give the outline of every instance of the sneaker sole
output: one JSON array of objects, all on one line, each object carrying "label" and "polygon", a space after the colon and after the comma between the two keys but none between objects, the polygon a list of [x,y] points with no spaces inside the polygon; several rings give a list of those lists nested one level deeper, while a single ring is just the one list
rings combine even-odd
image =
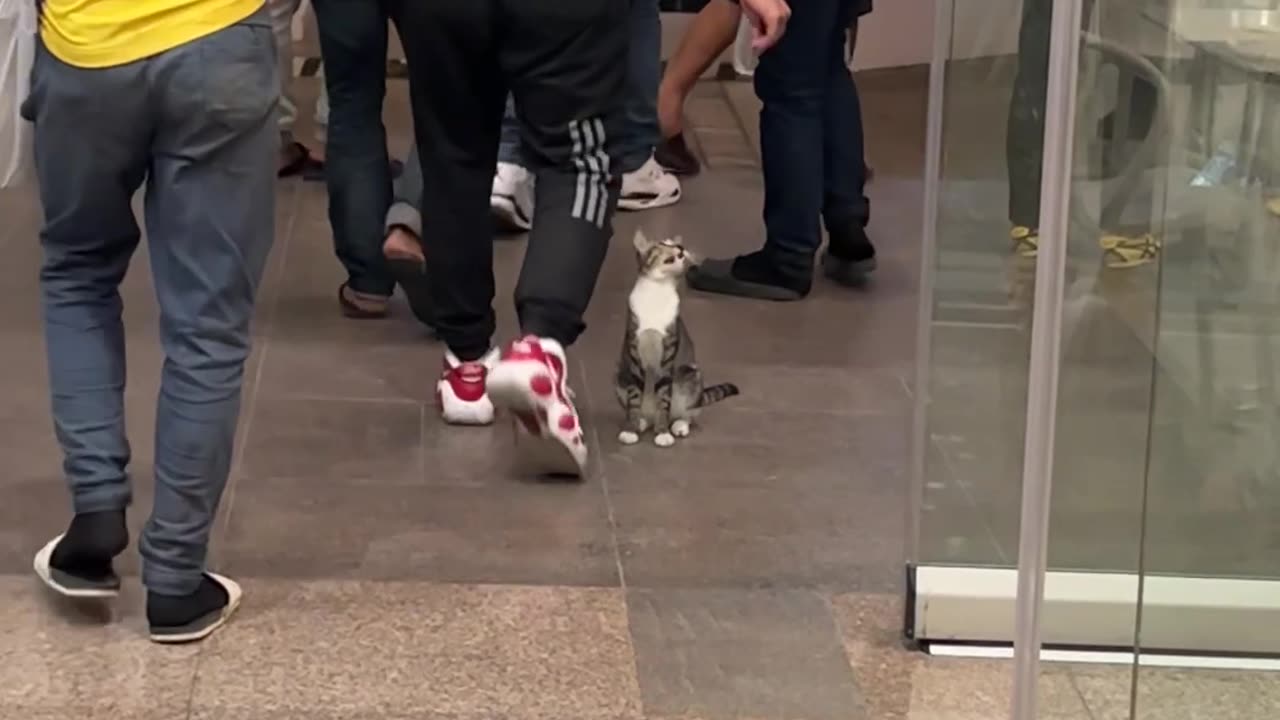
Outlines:
[{"label": "sneaker sole", "polygon": [[777,302],[791,302],[803,300],[807,295],[796,291],[781,287],[743,281],[733,278],[726,278],[700,273],[695,270],[689,272],[688,279],[689,287],[701,292]]},{"label": "sneaker sole", "polygon": [[636,198],[628,198],[624,196],[619,199],[617,206],[619,210],[628,211],[641,211],[670,206],[679,202],[682,196],[682,192],[678,192],[673,195],[665,195],[652,197]]},{"label": "sneaker sole", "polygon": [[212,573],[206,573],[228,593],[228,603],[216,615],[212,613],[196,620],[186,626],[158,632],[153,629],[150,633],[150,641],[161,644],[181,644],[199,641],[208,637],[226,624],[239,607],[243,596],[243,591],[239,584],[228,578]]},{"label": "sneaker sole", "polygon": [[531,228],[531,219],[521,212],[513,199],[501,196],[491,196],[491,213],[501,229],[511,232],[525,232]]},{"label": "sneaker sole", "polygon": [[34,557],[33,566],[35,573],[46,586],[63,597],[78,599],[108,599],[118,597],[120,589],[119,577],[98,586],[76,578],[67,577],[67,580],[76,580],[87,584],[83,587],[72,587],[58,577],[63,574],[50,566],[51,557],[57,545],[64,537],[60,534],[47,543]]},{"label": "sneaker sole", "polygon": [[478,427],[492,425],[495,419],[495,413],[491,404],[487,408],[477,407],[477,403],[459,400],[453,401],[461,408],[451,411],[447,409],[444,395],[446,391],[447,381],[441,381],[437,384],[436,401],[441,413],[441,417],[446,424],[456,426]]},{"label": "sneaker sole", "polygon": [[549,424],[549,410],[559,402],[553,392],[543,400],[529,390],[535,376],[545,373],[541,369],[523,364],[501,365],[490,372],[487,386],[491,401],[498,407],[506,408],[516,415],[515,429],[518,460],[524,468],[535,475],[569,476],[581,479],[585,476],[585,466],[580,464],[569,446]]},{"label": "sneaker sole", "polygon": [[838,284],[849,287],[861,287],[869,281],[870,275],[877,269],[877,261],[874,257],[860,261],[845,261],[828,254],[823,255],[822,264],[824,275]]},{"label": "sneaker sole", "polygon": [[389,254],[386,259],[392,277],[405,294],[411,311],[418,320],[434,332],[434,317],[430,285],[424,261],[419,259]]}]

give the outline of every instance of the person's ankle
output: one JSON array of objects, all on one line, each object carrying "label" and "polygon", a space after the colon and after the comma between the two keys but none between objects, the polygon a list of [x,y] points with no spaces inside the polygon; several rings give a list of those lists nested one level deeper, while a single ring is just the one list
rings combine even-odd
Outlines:
[{"label": "person's ankle", "polygon": [[173,627],[185,625],[203,616],[226,607],[230,599],[226,589],[207,575],[202,575],[199,583],[192,592],[178,595],[164,594],[149,589],[146,598],[146,613],[148,621],[153,627]]},{"label": "person's ankle", "polygon": [[675,137],[683,132],[683,101],[687,94],[687,90],[679,88],[664,80],[659,89],[657,99],[657,111],[661,136],[664,139]]},{"label": "person's ankle", "polygon": [[127,548],[129,540],[125,511],[120,509],[77,513],[70,523],[68,529],[52,553],[50,562],[52,566],[65,570],[85,569],[90,570],[100,566],[109,569],[111,560]]}]

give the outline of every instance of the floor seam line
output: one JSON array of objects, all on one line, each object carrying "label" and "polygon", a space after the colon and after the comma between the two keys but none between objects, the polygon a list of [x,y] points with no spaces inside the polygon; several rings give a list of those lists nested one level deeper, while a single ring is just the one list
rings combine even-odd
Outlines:
[{"label": "floor seam line", "polygon": [[[229,472],[228,484],[224,492],[219,527],[224,541],[229,529],[240,478],[251,435],[252,422],[257,409],[262,380],[269,357],[269,352],[283,288],[278,284],[269,302],[270,306],[264,314],[261,338],[261,355],[252,380],[252,387],[242,409],[242,430],[239,435]],[[287,276],[286,270],[301,203],[301,195],[296,184],[292,188],[289,218],[280,249],[281,256],[274,280],[282,284]]]}]

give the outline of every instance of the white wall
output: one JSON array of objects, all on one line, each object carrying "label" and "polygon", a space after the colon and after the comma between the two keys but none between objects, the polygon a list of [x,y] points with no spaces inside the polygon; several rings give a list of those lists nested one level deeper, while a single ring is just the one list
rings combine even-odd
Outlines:
[{"label": "white wall", "polygon": [[[866,69],[929,64],[932,49],[935,1],[954,1],[951,57],[966,59],[1015,52],[1022,0],[877,0],[875,10],[861,21],[855,68]],[[663,13],[663,58],[673,53],[692,15],[681,13]],[[727,53],[722,62],[731,62],[731,56]]]},{"label": "white wall", "polygon": [[[878,0],[874,11],[863,19],[860,28],[858,49],[854,67],[861,69],[929,63],[932,50],[935,0]],[[951,58],[964,59],[1015,52],[1022,0],[950,0],[953,4]]]}]

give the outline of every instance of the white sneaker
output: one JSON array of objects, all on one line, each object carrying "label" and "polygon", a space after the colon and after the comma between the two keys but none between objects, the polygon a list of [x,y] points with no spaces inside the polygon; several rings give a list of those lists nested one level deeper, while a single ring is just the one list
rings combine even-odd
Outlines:
[{"label": "white sneaker", "polygon": [[510,163],[499,162],[493,181],[491,195],[491,210],[494,217],[506,231],[527,231],[531,227],[534,205],[534,176],[521,166]]},{"label": "white sneaker", "polygon": [[488,425],[494,422],[494,407],[486,391],[487,376],[498,360],[498,351],[496,347],[478,361],[462,362],[451,352],[446,351],[441,378],[437,385],[436,398],[445,422],[454,425]]},{"label": "white sneaker", "polygon": [[681,184],[678,178],[664,169],[654,158],[650,157],[637,171],[623,175],[621,195],[618,202],[618,209],[634,211],[657,208],[672,205],[679,201],[681,196]]},{"label": "white sneaker", "polygon": [[580,421],[567,380],[567,368],[564,350],[557,341],[529,336],[510,344],[489,374],[487,387],[496,404],[509,410],[516,420],[517,450],[527,470],[536,475],[560,475],[581,477],[585,474],[588,452]]}]

